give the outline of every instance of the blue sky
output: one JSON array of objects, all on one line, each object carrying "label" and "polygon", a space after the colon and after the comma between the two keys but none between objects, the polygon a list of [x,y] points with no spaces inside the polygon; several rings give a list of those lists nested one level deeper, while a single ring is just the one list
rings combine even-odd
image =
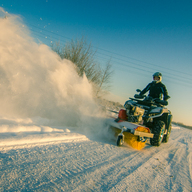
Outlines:
[{"label": "blue sky", "polygon": [[192,1],[188,0],[133,0],[118,0],[101,0],[96,1],[80,0],[32,0],[2,0],[0,4],[8,13],[19,15],[22,17],[24,23],[27,25],[36,41],[50,45],[51,41],[55,42],[59,40],[63,44],[71,39],[86,37],[88,42],[92,43],[93,48],[97,50],[96,56],[101,65],[105,64],[111,57],[111,61],[114,71],[114,75],[112,81],[111,93],[114,94],[113,99],[122,103],[135,94],[137,88],[143,89],[148,83],[152,81],[152,74],[157,71],[163,72],[163,82],[166,86],[171,97],[168,108],[172,111],[174,117],[174,121],[182,122],[188,125],[192,125],[191,117],[192,101],[190,100],[192,93]]}]

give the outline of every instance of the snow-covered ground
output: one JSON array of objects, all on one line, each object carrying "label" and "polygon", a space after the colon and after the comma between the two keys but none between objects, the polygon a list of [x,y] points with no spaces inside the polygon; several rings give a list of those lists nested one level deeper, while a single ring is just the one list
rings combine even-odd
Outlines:
[{"label": "snow-covered ground", "polygon": [[[158,147],[154,147],[147,143],[145,148],[140,151],[135,150],[128,146],[117,147],[114,140],[108,138],[107,134],[95,133],[82,133],[78,129],[70,127],[48,127],[32,124],[32,122],[18,123],[15,122],[16,132],[8,132],[4,129],[0,136],[0,191],[115,191],[184,191],[188,192],[192,191],[192,131],[181,127],[173,127],[169,142]],[[5,123],[10,123],[6,125],[11,127],[10,121],[0,120],[1,124],[4,123],[1,127],[6,127]]]}]

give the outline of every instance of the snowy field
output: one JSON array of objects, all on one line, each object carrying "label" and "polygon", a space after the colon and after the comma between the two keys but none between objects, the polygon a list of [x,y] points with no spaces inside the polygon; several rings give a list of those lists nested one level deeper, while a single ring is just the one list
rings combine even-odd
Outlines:
[{"label": "snowy field", "polygon": [[140,151],[135,150],[128,146],[117,147],[114,140],[109,139],[106,134],[102,135],[101,133],[93,134],[83,134],[73,128],[64,128],[43,127],[35,125],[29,125],[32,129],[26,132],[26,123],[22,127],[20,123],[16,132],[2,132],[0,135],[0,191],[104,191],[153,191],[183,191],[188,192],[192,191],[192,131],[181,127],[173,127],[169,142],[158,147],[154,147],[147,143],[145,148]]}]

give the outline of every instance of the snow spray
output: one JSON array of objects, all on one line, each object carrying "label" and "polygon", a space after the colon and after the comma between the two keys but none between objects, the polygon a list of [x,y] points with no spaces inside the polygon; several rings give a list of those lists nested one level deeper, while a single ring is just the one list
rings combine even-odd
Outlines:
[{"label": "snow spray", "polygon": [[[84,74],[84,77],[79,77],[76,71],[73,63],[68,60],[62,59],[46,45],[42,44],[38,45],[30,35],[30,32],[18,16],[10,15],[0,18],[0,101],[0,116],[10,118],[27,118],[40,117],[48,120],[48,123],[53,122],[57,125],[72,126],[78,126],[87,121],[87,116],[94,116],[98,114],[98,108],[93,99],[92,94],[92,87]],[[5,11],[1,8],[0,11],[2,15]]]}]

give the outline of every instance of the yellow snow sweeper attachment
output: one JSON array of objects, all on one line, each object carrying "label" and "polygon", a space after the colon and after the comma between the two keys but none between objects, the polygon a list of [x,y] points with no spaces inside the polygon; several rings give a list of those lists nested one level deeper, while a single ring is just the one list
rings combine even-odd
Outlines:
[{"label": "yellow snow sweeper attachment", "polygon": [[148,138],[153,138],[154,134],[150,132],[150,129],[144,126],[126,121],[124,117],[125,117],[125,110],[120,110],[119,114],[118,119],[111,118],[106,120],[107,121],[107,125],[109,125],[109,130],[113,132],[114,136],[117,137],[117,146],[119,146],[123,145],[124,141],[126,143],[135,149],[140,150],[145,147],[145,144]]}]

